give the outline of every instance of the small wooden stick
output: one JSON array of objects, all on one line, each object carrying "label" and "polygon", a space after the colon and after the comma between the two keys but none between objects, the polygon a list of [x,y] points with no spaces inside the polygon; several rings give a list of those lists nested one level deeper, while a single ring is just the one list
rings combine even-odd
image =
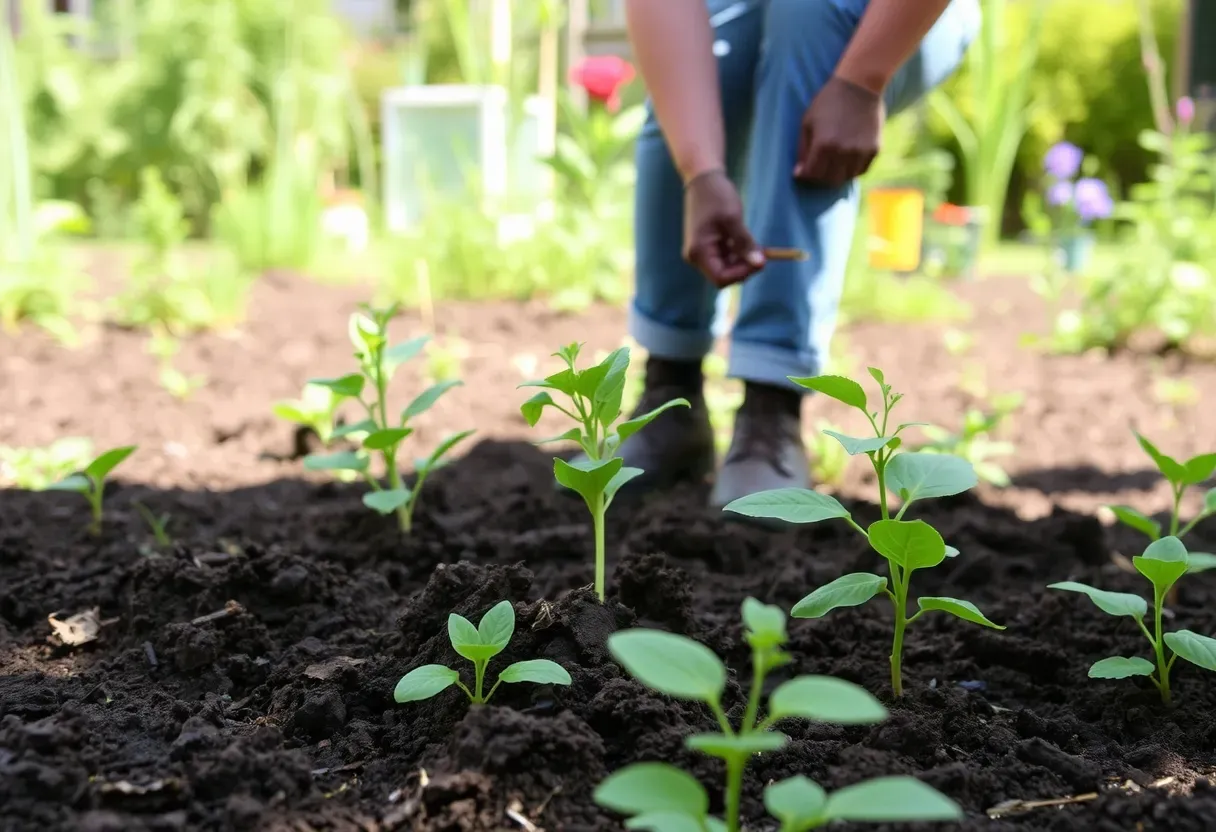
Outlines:
[{"label": "small wooden stick", "polygon": [[772,247],[767,247],[762,250],[766,260],[775,261],[804,261],[809,259],[809,253],[800,249]]}]

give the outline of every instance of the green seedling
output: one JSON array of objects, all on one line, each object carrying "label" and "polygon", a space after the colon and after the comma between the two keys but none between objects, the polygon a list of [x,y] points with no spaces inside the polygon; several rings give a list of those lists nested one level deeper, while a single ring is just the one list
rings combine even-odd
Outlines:
[{"label": "green seedling", "polygon": [[105,452],[93,459],[84,469],[48,486],[46,490],[75,492],[84,496],[88,502],[91,509],[90,533],[100,535],[103,516],[103,499],[107,476],[120,464],[128,458],[138,447],[133,445],[116,448]]},{"label": "green seedling", "polygon": [[[409,421],[429,410],[443,394],[462,383],[452,379],[428,387],[403,409],[397,418],[391,418],[387,398],[388,385],[397,368],[422,352],[429,339],[425,336],[390,346],[387,331],[389,322],[398,314],[399,304],[388,308],[379,309],[364,305],[350,318],[349,335],[360,370],[337,378],[313,379],[308,384],[328,389],[342,402],[349,400],[357,401],[365,411],[365,419],[329,431],[329,439],[361,437],[359,450],[310,455],[304,459],[305,468],[316,471],[353,472],[363,476],[372,490],[363,496],[364,505],[383,515],[396,514],[402,531],[409,533],[418,496],[428,476],[444,464],[444,457],[455,445],[475,432],[469,429],[444,438],[429,457],[415,461],[415,482],[412,488],[405,486],[398,463],[401,444],[413,431]],[[387,488],[371,473],[371,458],[374,453],[381,456],[387,481]]]},{"label": "green seedling", "polygon": [[312,430],[317,436],[323,445],[328,446],[334,435],[337,412],[344,399],[331,388],[318,384],[309,382],[304,385],[300,399],[278,401],[272,407],[272,411],[277,417]]},{"label": "green seedling", "polygon": [[990,412],[971,407],[965,414],[960,430],[956,433],[935,425],[923,425],[919,428],[930,441],[915,450],[919,452],[950,454],[969,460],[979,478],[999,488],[1008,487],[1011,483],[1009,475],[994,459],[1012,455],[1016,449],[1012,443],[992,438],[1004,421],[1021,405],[1022,398],[1019,393],[995,400]]},{"label": "green seedling", "polygon": [[505,649],[514,633],[515,616],[512,604],[504,600],[490,609],[476,626],[459,614],[449,614],[448,631],[453,650],[474,664],[474,679],[472,690],[462,682],[458,671],[439,664],[423,665],[409,672],[396,685],[394,696],[395,702],[404,703],[429,699],[454,685],[464,692],[472,704],[483,704],[489,701],[500,684],[527,682],[538,684],[570,685],[572,680],[567,671],[555,662],[541,659],[516,662],[503,669],[488,693],[484,692],[486,672],[490,660]]},{"label": "green seedling", "polygon": [[[1216,672],[1216,639],[1185,630],[1166,633],[1163,629],[1163,609],[1166,595],[1178,579],[1188,571],[1189,559],[1186,548],[1178,537],[1167,536],[1150,543],[1143,555],[1133,558],[1134,568],[1151,582],[1154,590],[1152,608],[1154,624],[1151,632],[1143,621],[1150,609],[1144,598],[1135,594],[1105,591],[1073,581],[1053,583],[1047,588],[1085,594],[1102,611],[1114,616],[1126,616],[1135,620],[1153,648],[1155,664],[1141,657],[1111,657],[1100,660],[1091,666],[1088,673],[1090,678],[1105,679],[1120,679],[1138,676],[1148,677],[1160,693],[1164,704],[1171,705],[1170,671],[1178,657],[1210,671]],[[1167,657],[1167,648],[1174,654]]]},{"label": "green seedling", "polygon": [[[677,406],[690,406],[686,399],[673,399],[642,415],[619,422],[630,360],[629,348],[620,347],[595,366],[580,370],[575,366],[581,346],[575,342],[552,354],[565,362],[566,368],[542,380],[525,383],[519,386],[545,388],[521,405],[521,412],[530,426],[536,426],[546,407],[554,408],[576,422],[576,426],[559,435],[538,442],[571,441],[578,443],[585,456],[570,462],[555,457],[554,475],[558,483],[582,496],[592,516],[595,545],[595,592],[602,602],[605,597],[605,518],[608,507],[622,486],[643,473],[641,469],[624,466],[618,453],[621,443],[638,432],[664,411]],[[570,398],[570,405],[566,407],[553,399],[552,391]]]},{"label": "green seedling", "polygon": [[[888,712],[871,694],[854,684],[828,676],[799,676],[779,684],[768,697],[765,716],[761,717],[761,699],[766,676],[792,660],[783,648],[787,640],[785,612],[748,597],[742,606],[745,637],[752,650],[753,677],[746,706],[738,728],[733,727],[721,703],[727,680],[727,668],[710,649],[684,636],[648,629],[618,631],[607,639],[610,652],[634,678],[653,690],[677,699],[704,703],[718,721],[721,731],[686,737],[685,746],[725,761],[725,821],[709,816],[709,797],[699,782],[678,768],[662,763],[639,763],[614,773],[597,787],[593,797],[600,806],[631,816],[625,828],[666,832],[739,832],[743,776],[748,763],[755,755],[775,752],[788,745],[788,737],[773,728],[783,720],[795,718],[840,725],[866,725],[886,720]],[[797,832],[819,828],[835,820],[874,821],[954,820],[963,818],[958,806],[932,788],[910,777],[879,778],[848,787],[829,796],[817,784],[801,776],[770,785],[765,791],[765,806],[780,823],[782,832]]]},{"label": "green seedling", "polygon": [[[1181,504],[1188,489],[1204,482],[1216,472],[1216,453],[1200,454],[1183,462],[1161,452],[1153,443],[1137,432],[1133,431],[1137,441],[1170,485],[1172,494],[1172,505],[1167,535],[1183,539],[1201,521],[1216,514],[1216,487],[1206,491],[1201,511],[1184,525],[1181,519]],[[1153,542],[1163,538],[1163,530],[1161,524],[1133,508],[1122,505],[1114,505],[1109,507],[1121,523],[1144,534]],[[1204,552],[1191,552],[1188,556],[1188,573],[1197,573],[1216,568],[1216,555]],[[1168,601],[1172,603],[1176,601],[1176,587],[1170,590]]]},{"label": "green seedling", "polygon": [[[870,412],[866,393],[858,382],[838,375],[790,379],[803,387],[824,394],[864,413],[875,435],[861,438],[830,432],[851,456],[866,455],[874,469],[878,487],[881,518],[865,530],[837,499],[810,489],[784,488],[750,495],[731,502],[724,509],[749,517],[775,519],[802,525],[840,518],[864,537],[872,548],[888,562],[890,578],[870,573],[849,573],[819,588],[798,602],[791,612],[794,617],[816,619],[837,608],[859,606],[883,592],[894,606],[894,636],[890,658],[892,687],[896,696],[902,696],[902,655],[906,628],[929,611],[945,612],[966,621],[999,630],[1005,628],[990,621],[970,602],[948,597],[919,597],[917,613],[907,614],[910,580],[914,570],[932,568],[959,554],[957,549],[946,545],[941,535],[923,520],[906,521],[903,517],[915,501],[956,495],[976,486],[978,479],[970,462],[949,454],[900,452],[901,432],[920,423],[893,424],[890,416],[903,394],[895,394],[879,369],[868,370],[880,387],[883,403],[878,411]],[[903,503],[893,515],[890,504],[893,496]]]},{"label": "green seedling", "polygon": [[140,502],[134,501],[133,506],[148,526],[152,533],[157,546],[164,548],[172,546],[173,541],[167,530],[168,525],[171,520],[171,515],[167,512],[158,516]]}]

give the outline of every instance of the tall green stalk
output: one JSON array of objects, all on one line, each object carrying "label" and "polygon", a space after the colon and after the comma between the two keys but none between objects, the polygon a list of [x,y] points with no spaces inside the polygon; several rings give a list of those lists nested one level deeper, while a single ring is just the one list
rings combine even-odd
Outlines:
[{"label": "tall green stalk", "polygon": [[985,247],[995,243],[999,236],[1001,218],[1019,146],[1028,128],[1031,109],[1029,90],[1032,73],[1039,54],[1040,36],[1047,7],[1047,0],[1021,0],[1029,17],[1025,35],[1011,59],[1009,55],[1008,18],[1009,0],[982,0],[983,19],[980,34],[968,50],[963,88],[967,90],[971,110],[966,114],[944,91],[938,90],[930,95],[931,105],[946,122],[959,144],[964,164],[966,201],[970,206],[982,209],[985,215],[982,240]]}]

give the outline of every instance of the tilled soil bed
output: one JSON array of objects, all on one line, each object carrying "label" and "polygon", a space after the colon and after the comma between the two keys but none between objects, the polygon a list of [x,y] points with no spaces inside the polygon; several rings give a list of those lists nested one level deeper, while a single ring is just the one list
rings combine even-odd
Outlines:
[{"label": "tilled soil bed", "polygon": [[[788,608],[811,589],[847,571],[880,569],[877,558],[840,524],[776,533],[732,522],[704,508],[704,484],[614,509],[610,524],[610,600],[602,607],[589,592],[592,542],[585,509],[551,486],[551,454],[530,446],[516,417],[518,372],[505,368],[511,351],[543,355],[565,340],[614,347],[620,314],[600,314],[594,323],[516,307],[453,308],[449,324],[474,345],[463,391],[434,416],[433,430],[485,426],[485,436],[427,484],[412,537],[362,507],[357,487],[300,478],[292,432],[265,415],[270,401],[295,393],[304,378],[343,369],[345,291],[269,284],[241,338],[192,343],[186,357],[209,371],[212,388],[184,406],[149,391],[138,339],[107,331],[80,351],[66,354],[34,338],[0,342],[0,382],[12,393],[2,440],[27,445],[71,432],[96,436],[99,447],[140,440],[141,448],[108,496],[106,533],[89,538],[78,496],[0,491],[0,830],[363,830],[588,832],[621,828],[589,798],[597,781],[631,761],[664,760],[686,767],[719,795],[722,771],[683,747],[684,736],[714,727],[705,710],[652,694],[622,673],[603,649],[611,631],[640,624],[684,633],[716,650],[734,670],[726,705],[740,710],[750,672],[738,611],[747,595]],[[861,729],[786,722],[790,746],[753,762],[743,805],[752,830],[769,830],[759,798],[765,783],[801,772],[831,789],[882,774],[915,774],[957,800],[968,812],[963,830],[1216,830],[1216,683],[1182,661],[1174,669],[1177,706],[1166,710],[1147,682],[1088,680],[1085,670],[1098,657],[1146,653],[1133,622],[1105,616],[1083,597],[1044,590],[1049,582],[1075,578],[1112,590],[1143,592],[1146,584],[1126,564],[1144,545],[1134,532],[1105,525],[1092,510],[1110,500],[1159,511],[1163,494],[1129,437],[1129,419],[1180,455],[1216,438],[1211,369],[1173,366],[1203,397],[1196,407],[1163,406],[1149,391],[1161,368],[1148,358],[1049,359],[1015,348],[1025,296],[1014,284],[969,288],[976,305],[977,358],[1005,389],[1025,389],[1030,403],[1009,429],[1019,448],[1012,486],[919,505],[914,514],[934,524],[964,554],[938,569],[916,574],[913,593],[966,597],[1009,629],[998,633],[941,616],[922,619],[908,635],[903,701],[888,698],[889,608],[879,603],[790,624],[792,664],[769,683],[797,673],[826,673],[861,683],[889,702],[890,721]],[[490,706],[470,709],[455,689],[427,702],[398,706],[391,698],[396,680],[419,663],[457,663],[446,638],[449,611],[476,618],[502,598],[515,603],[518,635],[493,668],[521,658],[555,659],[573,676],[572,687],[503,686]],[[878,363],[906,394],[905,417],[950,423],[966,404],[938,332],[865,325],[846,334],[861,363]],[[1184,578],[1170,626],[1216,634],[1216,573]],[[103,623],[96,640],[74,647],[52,644],[48,620],[94,609]],[[134,503],[173,515],[171,548],[151,547]],[[839,489],[860,520],[876,518],[860,468]],[[1216,548],[1216,522],[1208,522],[1187,541],[1196,551]]]}]

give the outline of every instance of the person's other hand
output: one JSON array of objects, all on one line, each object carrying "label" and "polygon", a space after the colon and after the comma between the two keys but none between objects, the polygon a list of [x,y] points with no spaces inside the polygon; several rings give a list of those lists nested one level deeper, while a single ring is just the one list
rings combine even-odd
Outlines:
[{"label": "person's other hand", "polygon": [[796,180],[805,184],[838,188],[867,171],[879,151],[882,127],[885,116],[885,107],[882,96],[834,75],[815,97],[804,114],[797,158],[793,174]]},{"label": "person's other hand", "polygon": [[742,202],[736,188],[724,172],[715,170],[697,175],[688,182],[685,192],[685,222],[683,255],[685,260],[700,270],[715,286],[721,288],[743,281],[764,267],[765,260],[762,250],[750,234],[744,222]]}]

